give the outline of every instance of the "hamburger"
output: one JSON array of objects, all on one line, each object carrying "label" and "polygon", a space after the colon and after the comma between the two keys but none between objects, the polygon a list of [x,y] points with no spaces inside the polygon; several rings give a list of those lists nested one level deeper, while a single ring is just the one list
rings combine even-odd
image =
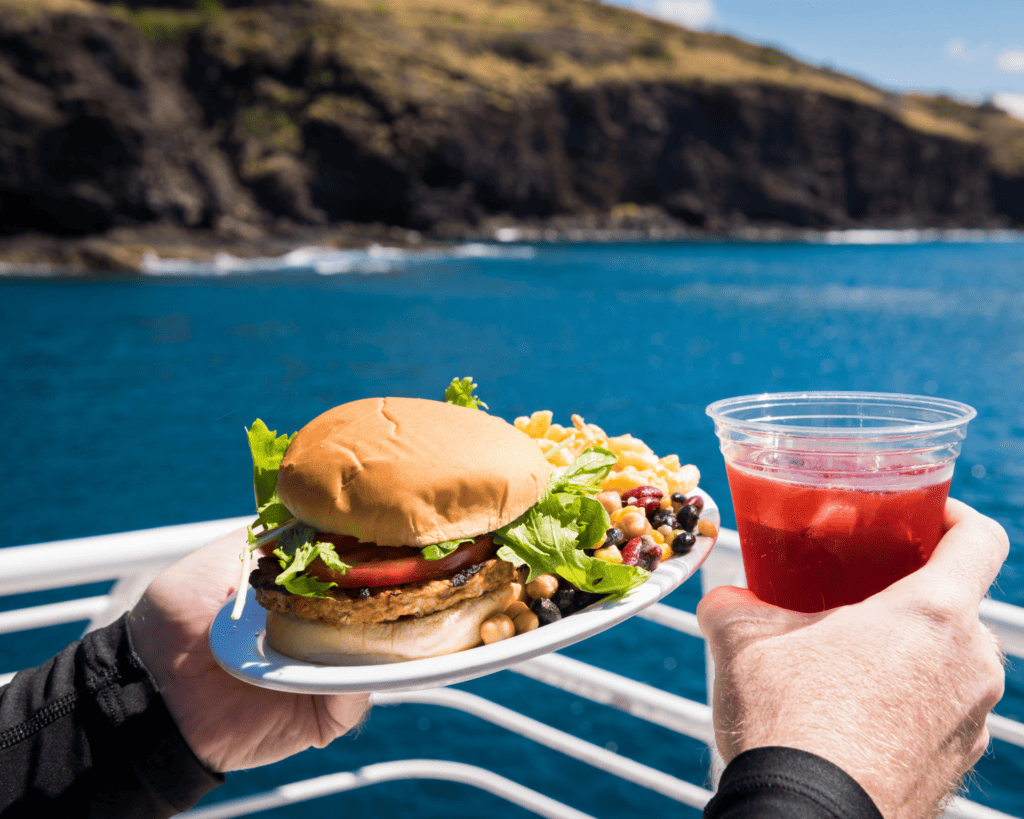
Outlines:
[{"label": "hamburger", "polygon": [[461,404],[410,398],[368,398],[344,404],[323,413],[292,436],[278,436],[258,420],[249,431],[261,535],[250,529],[250,545],[259,562],[249,577],[257,601],[266,611],[266,639],[272,648],[290,657],[319,664],[346,665],[398,662],[461,651],[480,643],[480,624],[512,603],[518,568],[530,579],[542,573],[555,573],[583,590],[599,594],[621,594],[646,579],[646,571],[593,559],[585,552],[600,541],[609,525],[606,511],[591,495],[616,459],[608,451],[590,450],[567,469],[553,471],[536,442],[517,428],[479,408],[479,401],[463,397]]}]

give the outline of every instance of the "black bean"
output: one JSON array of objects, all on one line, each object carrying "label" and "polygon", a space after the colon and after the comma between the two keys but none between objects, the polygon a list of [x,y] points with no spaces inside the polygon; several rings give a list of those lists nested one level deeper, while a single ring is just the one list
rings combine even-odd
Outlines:
[{"label": "black bean", "polygon": [[676,516],[679,528],[688,532],[693,530],[697,525],[699,518],[699,512],[696,507],[690,504],[686,504],[677,511]]},{"label": "black bean", "polygon": [[556,606],[563,617],[567,616],[578,610],[578,593],[576,588],[570,585],[566,585],[558,589],[551,599]]},{"label": "black bean", "polygon": [[623,542],[624,535],[622,531],[615,527],[609,527],[606,532],[603,544],[605,546],[617,546]]},{"label": "black bean", "polygon": [[357,591],[357,595],[360,600],[367,600],[371,598],[372,594],[370,587],[360,587]]},{"label": "black bean", "polygon": [[672,551],[676,554],[681,555],[685,555],[691,551],[696,542],[696,536],[689,532],[680,532],[673,540],[671,544]]},{"label": "black bean", "polygon": [[673,529],[678,528],[677,520],[675,516],[670,510],[664,509],[660,509],[653,514],[650,519],[651,526],[656,529],[663,525],[667,525]]},{"label": "black bean", "polygon": [[681,493],[672,493],[670,497],[671,501],[675,503],[680,505],[684,505],[687,501],[686,497]]},{"label": "black bean", "polygon": [[538,598],[531,604],[530,608],[533,613],[537,615],[540,625],[543,626],[562,619],[561,613],[555,603],[548,599],[542,598]]},{"label": "black bean", "polygon": [[607,596],[599,593],[578,590],[577,599],[577,610],[583,609],[593,604]]}]

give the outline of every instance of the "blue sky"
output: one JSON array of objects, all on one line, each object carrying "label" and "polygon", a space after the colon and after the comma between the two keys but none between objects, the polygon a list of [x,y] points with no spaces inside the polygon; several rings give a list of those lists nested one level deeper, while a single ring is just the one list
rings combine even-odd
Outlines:
[{"label": "blue sky", "polygon": [[1024,0],[995,0],[908,2],[895,0],[726,0],[604,0],[699,29],[731,33],[749,41],[773,45],[811,64],[828,66],[892,90],[938,92],[975,102],[991,98],[1024,119]]}]

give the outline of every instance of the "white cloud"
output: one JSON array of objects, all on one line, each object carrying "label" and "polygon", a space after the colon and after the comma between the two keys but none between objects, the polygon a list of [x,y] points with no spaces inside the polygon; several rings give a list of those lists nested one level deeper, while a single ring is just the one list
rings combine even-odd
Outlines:
[{"label": "white cloud", "polygon": [[999,92],[992,99],[992,103],[1016,118],[1024,120],[1024,94],[1015,94],[1004,92]]},{"label": "white cloud", "polygon": [[1024,49],[1014,48],[1009,48],[1002,51],[997,55],[995,60],[996,66],[999,70],[1007,72],[1024,72]]},{"label": "white cloud", "polygon": [[609,0],[616,5],[629,6],[643,13],[671,22],[695,29],[703,28],[710,24],[715,18],[716,12],[713,2],[709,0],[631,0]]},{"label": "white cloud", "polygon": [[957,38],[950,41],[947,45],[945,51],[947,57],[955,61],[969,63],[985,57],[989,55],[991,51],[991,46],[984,44],[971,49],[963,39]]}]

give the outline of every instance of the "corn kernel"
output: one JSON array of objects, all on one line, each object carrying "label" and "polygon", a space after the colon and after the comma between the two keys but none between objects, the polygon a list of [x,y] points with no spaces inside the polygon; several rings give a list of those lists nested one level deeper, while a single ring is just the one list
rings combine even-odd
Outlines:
[{"label": "corn kernel", "polygon": [[672,487],[672,491],[686,494],[693,490],[699,483],[700,473],[696,466],[692,465],[686,465],[677,471],[669,482]]},{"label": "corn kernel", "polygon": [[545,434],[546,438],[559,443],[573,435],[572,431],[567,429],[559,424],[551,424]]},{"label": "corn kernel", "polygon": [[536,439],[543,438],[551,424],[553,416],[553,412],[549,410],[535,411],[531,416],[524,430],[527,434]]},{"label": "corn kernel", "polygon": [[620,551],[617,546],[611,545],[595,550],[594,557],[611,563],[618,564],[622,564],[622,557]]},{"label": "corn kernel", "polygon": [[614,437],[608,439],[608,444],[609,448],[614,454],[619,455],[632,452],[639,453],[651,453],[650,449],[643,441],[628,434]]},{"label": "corn kernel", "polygon": [[565,467],[571,465],[576,456],[568,446],[551,454],[548,458],[549,462],[555,466],[560,467]]},{"label": "corn kernel", "polygon": [[700,535],[712,538],[717,538],[718,532],[717,528],[713,522],[709,520],[700,520],[698,523],[698,532]]},{"label": "corn kernel", "polygon": [[661,458],[660,463],[668,470],[673,472],[678,471],[681,467],[678,455],[674,454],[670,454]]},{"label": "corn kernel", "polygon": [[639,471],[652,470],[656,468],[658,464],[657,458],[653,453],[632,451],[626,451],[618,454],[618,462],[621,468],[633,467]]}]

